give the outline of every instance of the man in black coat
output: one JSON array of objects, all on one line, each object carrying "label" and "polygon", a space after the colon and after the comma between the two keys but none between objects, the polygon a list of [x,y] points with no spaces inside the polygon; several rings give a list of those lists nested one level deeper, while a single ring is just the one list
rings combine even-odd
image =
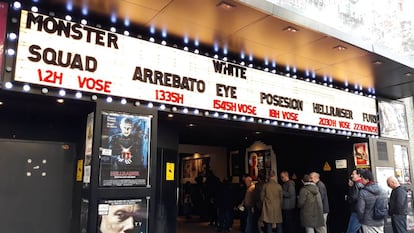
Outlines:
[{"label": "man in black coat", "polygon": [[387,184],[392,190],[390,197],[389,204],[389,214],[391,217],[392,228],[394,233],[407,233],[407,214],[408,210],[407,201],[408,203],[407,195],[407,191],[404,187],[403,188],[395,177],[392,176],[387,179]]}]

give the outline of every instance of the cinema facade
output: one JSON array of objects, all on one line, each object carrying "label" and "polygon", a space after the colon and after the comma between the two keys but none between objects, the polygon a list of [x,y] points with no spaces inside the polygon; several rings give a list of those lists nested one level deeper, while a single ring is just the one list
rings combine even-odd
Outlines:
[{"label": "cinema facade", "polygon": [[[394,175],[407,187],[411,188],[411,155],[407,116],[412,114],[412,100],[394,101],[382,99],[373,94],[321,82],[312,72],[304,72],[299,75],[279,70],[264,70],[246,62],[240,62],[215,55],[207,55],[200,50],[178,45],[169,46],[165,41],[155,42],[154,37],[122,34],[111,28],[97,27],[76,19],[69,19],[2,3],[5,12],[3,20],[4,46],[3,66],[0,92],[5,109],[9,99],[13,106],[2,111],[1,149],[8,152],[0,158],[11,163],[2,169],[9,175],[16,176],[16,182],[6,182],[11,193],[1,191],[2,199],[10,201],[1,218],[10,222],[8,232],[84,232],[102,232],[102,223],[113,207],[127,206],[134,209],[134,230],[138,232],[175,232],[176,220],[181,211],[181,186],[186,181],[193,182],[196,175],[184,170],[189,161],[206,165],[197,169],[211,168],[221,179],[228,178],[237,183],[241,175],[251,172],[253,155],[258,156],[259,170],[289,170],[298,177],[307,172],[319,171],[330,189],[330,202],[334,203],[331,211],[336,217],[345,208],[346,182],[350,171],[356,167],[371,168],[382,187],[387,176]],[[212,122],[220,126],[218,134],[240,128],[258,129],[270,132],[272,136],[211,149],[201,145],[189,145],[182,141],[177,121],[170,119],[171,115],[200,122]],[[116,134],[122,118],[131,118],[141,159],[134,167],[134,154],[128,149],[117,160],[124,163],[121,169],[113,164],[115,150],[106,142]],[[29,208],[23,224],[15,222],[20,211],[14,211],[13,206],[22,204]],[[329,226],[343,226],[347,223],[345,218],[330,219]],[[57,221],[43,221],[44,215],[53,216]],[[30,193],[31,197],[21,196],[15,193]],[[192,135],[202,141],[201,135]]]}]

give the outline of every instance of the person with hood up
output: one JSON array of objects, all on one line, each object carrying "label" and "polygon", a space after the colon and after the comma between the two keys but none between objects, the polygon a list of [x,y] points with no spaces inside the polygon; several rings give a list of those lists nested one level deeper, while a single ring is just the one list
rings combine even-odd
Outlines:
[{"label": "person with hood up", "polygon": [[297,204],[300,209],[300,218],[302,226],[305,228],[306,233],[314,233],[315,231],[318,233],[326,233],[326,229],[324,220],[322,202],[320,193],[318,188],[315,183],[312,182],[309,175],[305,174],[303,177],[302,181],[304,185],[300,190]]},{"label": "person with hood up", "polygon": [[387,195],[385,190],[380,187],[379,185],[374,182],[374,179],[371,171],[366,169],[361,172],[362,183],[366,186],[360,190],[359,197],[356,206],[356,211],[364,233],[384,233],[384,219],[374,219],[374,205],[377,198],[387,199]]}]

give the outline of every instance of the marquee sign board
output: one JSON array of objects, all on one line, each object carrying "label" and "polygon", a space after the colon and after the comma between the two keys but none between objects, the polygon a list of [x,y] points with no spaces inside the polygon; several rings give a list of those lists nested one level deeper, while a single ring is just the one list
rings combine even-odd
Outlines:
[{"label": "marquee sign board", "polygon": [[16,81],[109,95],[187,107],[287,122],[378,135],[375,99],[346,92],[316,84],[271,73],[149,42],[49,16],[26,11],[22,11],[15,74]]}]

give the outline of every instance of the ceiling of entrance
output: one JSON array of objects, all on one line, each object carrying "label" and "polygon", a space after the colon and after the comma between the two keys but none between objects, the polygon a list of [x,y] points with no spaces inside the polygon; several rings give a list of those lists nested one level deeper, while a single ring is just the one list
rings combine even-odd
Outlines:
[{"label": "ceiling of entrance", "polygon": [[[63,6],[70,1],[77,8],[87,7],[89,11],[102,15],[116,15],[119,20],[128,19],[132,24],[147,27],[155,26],[157,33],[165,29],[169,35],[181,38],[187,36],[193,41],[196,37],[201,44],[210,45],[218,44],[221,48],[226,47],[235,54],[243,50],[245,54],[252,54],[256,60],[275,60],[278,64],[295,67],[299,70],[315,70],[317,75],[326,75],[332,77],[335,81],[361,85],[365,88],[375,87],[377,95],[395,99],[414,95],[414,69],[347,43],[322,33],[305,28],[280,19],[246,5],[239,1],[225,0],[226,5],[220,0],[79,0],[44,0],[40,2],[51,5],[57,3]],[[285,29],[290,27],[296,28],[296,33]],[[337,50],[338,46],[346,48],[345,50]]]}]

